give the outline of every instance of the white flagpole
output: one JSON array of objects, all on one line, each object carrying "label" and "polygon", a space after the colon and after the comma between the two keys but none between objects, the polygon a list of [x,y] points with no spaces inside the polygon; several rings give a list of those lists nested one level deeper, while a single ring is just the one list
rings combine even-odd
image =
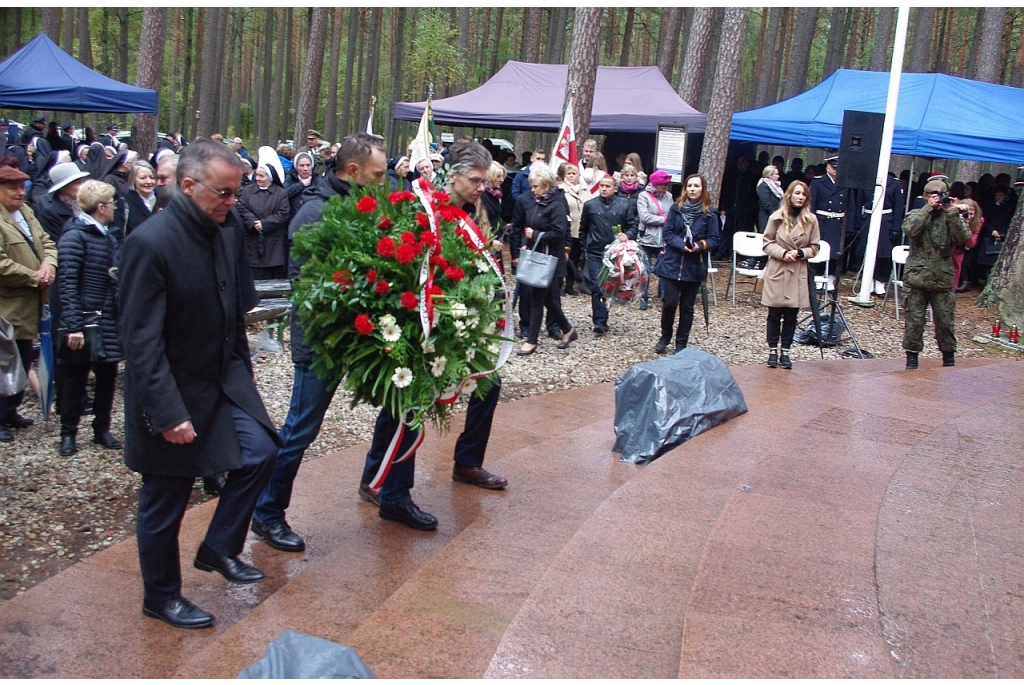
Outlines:
[{"label": "white flagpole", "polygon": [[882,137],[871,215],[863,265],[860,291],[855,298],[849,300],[862,306],[872,306],[871,291],[874,279],[874,269],[881,225],[883,204],[895,125],[896,113],[909,18],[909,6],[899,6],[897,10],[897,21]]}]

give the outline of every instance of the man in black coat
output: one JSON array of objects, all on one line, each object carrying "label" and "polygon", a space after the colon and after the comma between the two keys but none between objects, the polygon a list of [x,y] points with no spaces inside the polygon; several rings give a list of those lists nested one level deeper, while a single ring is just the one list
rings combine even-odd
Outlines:
[{"label": "man in black coat", "polygon": [[[842,266],[837,256],[844,238],[844,221],[847,209],[847,189],[837,185],[836,178],[838,171],[839,158],[835,155],[825,159],[826,173],[814,179],[809,186],[810,195],[809,200],[811,210],[816,214],[819,225],[821,239],[829,243],[832,257],[829,263],[829,282],[826,288],[830,291],[834,290],[835,275]],[[855,222],[849,222],[851,230]]]},{"label": "man in black coat", "polygon": [[182,597],[178,535],[196,477],[228,472],[227,481],[194,564],[199,570],[217,571],[234,583],[253,583],[265,578],[261,572],[239,559],[257,499],[271,473],[280,441],[254,383],[243,315],[258,302],[242,243],[240,220],[233,209],[242,174],[235,155],[222,144],[203,139],[183,152],[177,170],[177,189],[166,210],[153,217],[125,240],[120,268],[122,339],[125,356],[125,463],[132,470],[143,474],[138,506],[137,535],[144,590],[143,613],[177,627],[198,628],[211,625],[214,617]]},{"label": "man in black coat", "polygon": [[[616,196],[616,181],[610,176],[604,176],[599,183],[599,195],[584,204],[580,222],[580,239],[587,258],[587,265],[592,297],[592,315],[594,326],[593,330],[598,336],[608,332],[608,307],[600,288],[600,270],[605,249],[616,239],[626,239],[635,240],[638,234],[638,219],[634,206],[628,199]],[[625,238],[617,238],[613,231],[614,226],[620,227],[620,234]]]}]

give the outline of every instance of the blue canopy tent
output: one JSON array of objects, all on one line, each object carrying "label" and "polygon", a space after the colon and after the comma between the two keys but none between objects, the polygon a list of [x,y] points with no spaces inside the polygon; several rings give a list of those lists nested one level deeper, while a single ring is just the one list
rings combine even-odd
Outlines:
[{"label": "blue canopy tent", "polygon": [[157,91],[128,85],[107,77],[85,66],[63,51],[44,34],[40,34],[18,51],[0,63],[0,107],[15,109],[40,110],[58,110],[68,112],[157,113]]},{"label": "blue canopy tent", "polygon": [[[941,74],[904,73],[901,78],[892,153],[930,158],[960,159],[1004,163],[1024,163],[1024,89],[975,81]],[[889,72],[839,70],[810,90],[767,107],[733,114],[730,139],[767,144],[821,148],[838,148],[840,141],[844,110],[885,113]]]}]

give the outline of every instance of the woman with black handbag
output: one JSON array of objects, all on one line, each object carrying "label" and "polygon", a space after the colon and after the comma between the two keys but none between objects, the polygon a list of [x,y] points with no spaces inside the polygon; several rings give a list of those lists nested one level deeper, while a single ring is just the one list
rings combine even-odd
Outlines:
[{"label": "woman with black handbag", "polygon": [[122,444],[110,434],[111,415],[118,364],[123,358],[118,333],[116,298],[120,242],[110,231],[116,209],[114,185],[90,179],[79,188],[78,201],[83,213],[68,223],[58,245],[60,264],[59,295],[62,308],[58,361],[63,367],[58,406],[61,422],[60,456],[69,456],[78,451],[76,440],[89,371],[93,370],[96,378],[94,404],[93,441],[108,449],[121,449]]},{"label": "woman with black handbag", "polygon": [[[553,276],[546,286],[531,286],[531,307],[529,331],[525,342],[516,354],[520,356],[527,356],[536,351],[545,307],[547,310],[549,324],[556,324],[563,333],[561,340],[556,347],[566,349],[578,336],[561,309],[560,300],[561,280],[566,274],[565,241],[569,233],[568,206],[561,189],[557,188],[557,178],[547,165],[533,165],[528,177],[535,204],[527,213],[523,235],[534,251],[553,256],[558,261]],[[519,264],[520,271],[524,268],[524,258],[521,253]]]}]

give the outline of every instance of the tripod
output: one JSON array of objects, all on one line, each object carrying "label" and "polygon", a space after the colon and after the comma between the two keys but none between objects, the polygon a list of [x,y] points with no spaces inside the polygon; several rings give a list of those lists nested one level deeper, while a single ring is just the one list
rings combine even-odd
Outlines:
[{"label": "tripod", "polygon": [[[829,317],[831,328],[835,327],[837,321],[841,321],[853,344],[853,348],[849,348],[841,353],[843,357],[872,358],[871,354],[864,351],[860,346],[858,341],[838,299],[841,283],[843,261],[846,249],[846,236],[847,212],[843,217],[843,224],[840,236],[840,243],[838,251],[834,252],[835,260],[839,265],[835,276],[836,280],[834,288],[829,295],[829,301],[818,311],[830,310]],[[842,331],[835,336],[837,348],[841,342]],[[856,244],[856,235],[852,242]]]}]

